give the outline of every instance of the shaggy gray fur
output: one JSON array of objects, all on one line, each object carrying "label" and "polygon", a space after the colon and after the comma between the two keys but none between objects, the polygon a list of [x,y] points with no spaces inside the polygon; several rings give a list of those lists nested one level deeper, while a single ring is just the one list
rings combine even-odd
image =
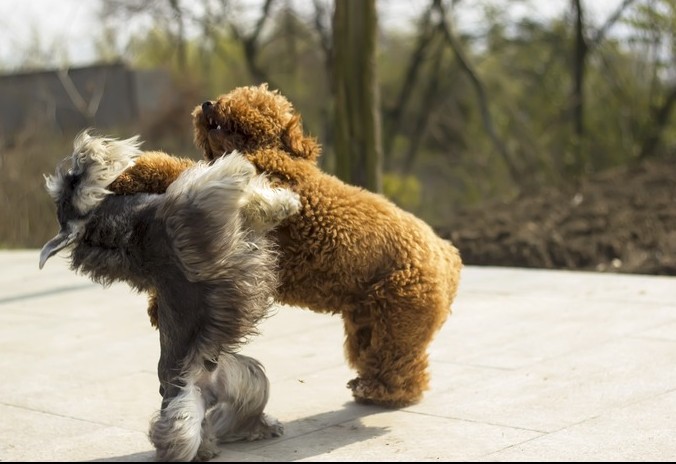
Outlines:
[{"label": "shaggy gray fur", "polygon": [[157,297],[161,354],[158,366],[162,407],[151,423],[150,436],[160,461],[208,460],[217,453],[216,442],[279,436],[282,432],[281,425],[263,414],[270,393],[268,380],[260,363],[236,352],[257,330],[257,323],[268,314],[277,284],[275,249],[265,233],[300,208],[297,196],[287,190],[273,189],[245,158],[239,155],[224,157],[209,165],[201,163],[185,172],[161,195],[140,194],[131,196],[112,196],[104,188],[127,167],[139,153],[136,137],[125,141],[92,137],[85,133],[76,139],[74,155],[47,179],[47,189],[56,203],[61,232],[43,247],[39,266],[61,249],[70,249],[71,268],[104,285],[122,280],[138,291],[156,290]]}]

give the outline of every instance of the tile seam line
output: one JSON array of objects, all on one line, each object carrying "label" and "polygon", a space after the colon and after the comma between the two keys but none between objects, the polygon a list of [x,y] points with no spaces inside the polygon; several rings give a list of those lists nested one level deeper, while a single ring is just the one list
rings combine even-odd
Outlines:
[{"label": "tile seam line", "polygon": [[407,410],[401,410],[400,412],[419,415],[422,416],[430,417],[453,420],[477,424],[494,426],[498,427],[507,428],[518,430],[538,433],[542,435],[545,435],[551,432],[506,424],[496,423],[451,416],[443,416],[424,412]]},{"label": "tile seam line", "polygon": [[[629,297],[624,299],[613,296],[613,297],[606,298],[600,295],[590,297],[578,296],[573,296],[567,295],[568,299],[573,302],[588,301],[614,303],[636,303],[656,305],[673,306],[672,302],[665,299],[658,299],[635,297]],[[515,297],[524,299],[541,301],[546,300],[559,300],[554,296],[558,294],[552,293],[547,295],[535,296],[520,296],[513,291],[487,290],[466,290],[458,295],[470,295],[474,296],[479,295],[484,296]]]},{"label": "tile seam line", "polygon": [[[542,435],[528,439],[518,443],[513,444],[501,449],[481,456],[485,458],[509,449],[549,435],[555,434],[570,428],[577,426],[604,416],[608,412],[605,411],[598,414],[564,426],[552,431],[543,433]],[[657,398],[671,393],[676,392],[676,387],[670,389],[657,394],[638,399],[624,403],[613,409],[614,410],[624,409],[624,408],[633,406],[637,404]]]},{"label": "tile seam line", "polygon": [[73,420],[89,424],[93,424],[105,427],[111,427],[127,431],[139,433],[146,433],[137,431],[139,430],[128,428],[123,426],[111,424],[103,422],[94,421],[87,419],[42,410],[14,404],[2,402],[0,402],[0,406],[4,406],[8,407],[47,415],[62,418]]},{"label": "tile seam line", "polygon": [[[368,415],[354,417],[338,422],[320,427],[307,432],[292,436],[283,436],[279,438],[273,443],[262,444],[261,446],[253,446],[247,451],[243,451],[246,453],[253,451],[262,450],[274,445],[299,438],[303,437],[337,426],[342,425],[346,423],[364,418],[374,414],[366,414]],[[381,412],[386,412],[385,410],[373,412],[377,414]],[[260,456],[254,453],[250,453],[256,456]]]},{"label": "tile seam line", "polygon": [[98,284],[92,283],[85,283],[81,284],[59,287],[57,287],[42,291],[20,294],[2,298],[0,298],[0,305],[8,304],[18,302],[39,298],[48,297],[53,295],[64,294],[81,291],[99,286]]}]

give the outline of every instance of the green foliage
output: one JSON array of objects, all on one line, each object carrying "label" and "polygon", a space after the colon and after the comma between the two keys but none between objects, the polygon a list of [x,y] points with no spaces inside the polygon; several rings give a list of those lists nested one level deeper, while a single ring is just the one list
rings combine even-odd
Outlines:
[{"label": "green foliage", "polygon": [[408,175],[402,176],[390,173],[383,174],[383,194],[403,208],[409,211],[416,211],[420,208],[422,197],[422,187],[419,179],[412,175]]},{"label": "green foliage", "polygon": [[[380,31],[377,60],[387,165],[383,178],[384,193],[402,206],[437,225],[459,208],[492,199],[504,199],[538,186],[568,184],[607,168],[635,162],[641,157],[664,157],[676,155],[676,107],[669,107],[675,92],[676,0],[636,0],[619,21],[599,43],[593,42],[597,28],[606,18],[585,25],[589,50],[585,64],[583,134],[578,140],[573,124],[572,109],[574,30],[570,12],[550,21],[516,20],[509,14],[516,1],[505,9],[495,8],[495,2],[483,1],[467,6],[482,18],[480,31],[455,31],[485,91],[491,120],[497,137],[519,173],[513,179],[488,132],[473,83],[435,24],[417,20],[413,27]],[[175,22],[159,19],[126,44],[118,43],[125,23],[106,22],[100,31],[99,53],[103,61],[113,60],[121,48],[125,58],[138,68],[164,68],[172,70],[181,104],[168,109],[151,127],[128,128],[148,138],[150,147],[189,152],[193,136],[185,118],[195,104],[226,92],[236,86],[256,84],[263,75],[292,101],[302,115],[306,132],[317,138],[323,147],[322,166],[330,172],[335,168],[333,122],[332,78],[322,34],[312,14],[291,9],[292,3],[279,2],[271,11],[266,26],[254,42],[254,53],[247,55],[244,40],[251,29],[242,26],[238,37],[228,23],[238,26],[239,17],[223,3],[210,24],[199,24],[202,18],[185,16],[189,32],[183,44],[185,62],[180,62]],[[410,58],[423,31],[430,34],[406,106],[399,106]],[[36,36],[26,53],[26,67],[63,58],[52,48],[46,52]],[[0,185],[16,185],[18,173],[1,172]],[[2,243],[17,244],[19,234],[0,236]],[[23,153],[32,153],[41,147],[22,146]],[[14,160],[16,170],[31,168]],[[256,9],[247,24],[255,25]],[[254,79],[252,65],[262,72]],[[162,3],[148,2],[157,8]]]}]

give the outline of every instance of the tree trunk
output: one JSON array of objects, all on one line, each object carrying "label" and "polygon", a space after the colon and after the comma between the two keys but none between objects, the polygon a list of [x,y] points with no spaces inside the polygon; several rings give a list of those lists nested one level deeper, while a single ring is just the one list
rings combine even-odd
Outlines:
[{"label": "tree trunk", "polygon": [[169,3],[173,12],[175,21],[177,22],[176,44],[177,56],[177,61],[178,67],[181,72],[185,71],[187,67],[187,55],[185,39],[185,31],[183,13],[179,4],[179,0],[169,0]]},{"label": "tree trunk", "polygon": [[575,154],[574,167],[575,175],[586,169],[587,165],[587,160],[582,145],[585,136],[584,109],[585,98],[584,93],[586,64],[588,51],[588,47],[585,37],[584,11],[580,0],[573,0],[573,7],[575,15],[575,41],[572,73],[573,77],[572,108],[572,112],[574,131],[574,146]]},{"label": "tree trunk", "polygon": [[333,36],[334,42],[335,126],[336,175],[349,184],[361,186],[375,192],[382,192],[382,159],[380,110],[376,59],[377,17],[375,0],[335,0]]},{"label": "tree trunk", "polygon": [[466,55],[460,42],[456,37],[451,28],[451,24],[446,19],[446,12],[441,0],[433,0],[433,7],[438,11],[439,21],[439,27],[443,34],[445,40],[449,45],[454,53],[460,67],[466,74],[475,90],[476,91],[483,125],[493,144],[496,149],[501,156],[507,168],[509,174],[515,185],[520,186],[522,177],[513,162],[506,145],[499,136],[493,122],[489,106],[489,101],[483,83]]},{"label": "tree trunk", "polygon": [[654,115],[651,120],[650,128],[639,153],[638,158],[640,160],[655,156],[659,143],[665,129],[668,125],[673,107],[676,106],[676,86],[669,89],[662,105],[654,111]]}]

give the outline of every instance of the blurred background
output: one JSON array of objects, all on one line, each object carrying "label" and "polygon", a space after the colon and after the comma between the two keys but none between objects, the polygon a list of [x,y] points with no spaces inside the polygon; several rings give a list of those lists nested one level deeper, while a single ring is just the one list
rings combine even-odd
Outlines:
[{"label": "blurred background", "polygon": [[38,248],[57,231],[54,208],[44,188],[44,178],[72,149],[72,140],[81,129],[93,126],[100,133],[122,137],[140,134],[146,148],[199,159],[201,155],[193,146],[190,113],[195,106],[239,86],[266,83],[286,96],[303,116],[304,129],[323,145],[322,168],[350,182],[379,192],[432,225],[439,234],[454,241],[469,264],[676,275],[676,59],[676,0],[311,0],[31,0],[20,3],[0,1],[0,248]]}]

